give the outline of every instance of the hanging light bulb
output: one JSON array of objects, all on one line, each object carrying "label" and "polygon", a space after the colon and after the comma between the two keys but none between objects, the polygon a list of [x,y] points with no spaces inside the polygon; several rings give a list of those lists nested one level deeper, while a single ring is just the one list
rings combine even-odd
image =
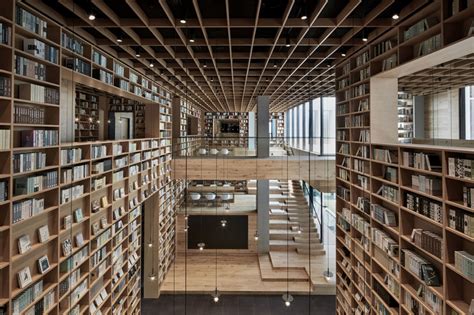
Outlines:
[{"label": "hanging light bulb", "polygon": [[124,40],[120,37],[117,37],[116,41],[119,43],[122,43],[123,41]]},{"label": "hanging light bulb", "polygon": [[346,53],[341,53],[342,58],[343,57],[346,57]]},{"label": "hanging light bulb", "polygon": [[156,279],[156,275],[153,270],[148,277],[150,281],[155,281]]},{"label": "hanging light bulb", "polygon": [[180,19],[179,23],[180,22],[181,24],[185,24],[188,22],[184,19]]},{"label": "hanging light bulb", "polygon": [[205,243],[201,242],[197,244],[200,251],[203,251],[205,246]]},{"label": "hanging light bulb", "polygon": [[329,270],[329,265],[327,270],[323,272],[323,275],[325,279],[327,282],[331,281],[332,277],[333,279],[334,274]]},{"label": "hanging light bulb", "polygon": [[220,221],[221,223],[221,225],[224,229],[227,225],[227,221],[224,219]]},{"label": "hanging light bulb", "polygon": [[292,302],[294,301],[294,299],[291,294],[287,293],[283,295],[282,298],[286,307],[290,307]]},{"label": "hanging light bulb", "polygon": [[214,292],[211,295],[213,299],[214,304],[215,303],[218,303],[220,299],[220,294],[218,290],[217,291],[217,287]]},{"label": "hanging light bulb", "polygon": [[184,232],[188,232],[189,227],[187,224],[184,229]]},{"label": "hanging light bulb", "polygon": [[256,231],[254,235],[255,242],[256,241],[258,241],[259,237],[258,231]]},{"label": "hanging light bulb", "polygon": [[230,206],[229,203],[225,203],[224,209],[226,210],[224,211],[229,211],[230,210]]}]

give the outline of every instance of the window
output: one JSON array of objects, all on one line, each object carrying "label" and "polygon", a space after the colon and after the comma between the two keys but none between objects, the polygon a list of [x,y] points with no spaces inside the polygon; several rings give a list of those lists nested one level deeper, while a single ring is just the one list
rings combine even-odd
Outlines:
[{"label": "window", "polygon": [[335,97],[319,97],[299,105],[287,111],[287,116],[289,116],[289,126],[286,128],[291,132],[289,144],[295,148],[323,155],[335,155],[335,149],[336,119],[335,101]]}]

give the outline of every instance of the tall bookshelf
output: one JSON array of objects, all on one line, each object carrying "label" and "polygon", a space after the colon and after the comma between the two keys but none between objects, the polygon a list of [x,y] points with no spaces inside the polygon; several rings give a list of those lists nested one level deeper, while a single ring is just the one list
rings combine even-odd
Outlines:
[{"label": "tall bookshelf", "polygon": [[[188,100],[177,97],[176,96],[173,101],[173,117],[180,117],[180,120],[173,120],[173,136],[175,143],[174,151],[173,153],[179,156],[192,155],[200,146],[202,142],[202,111]],[[196,127],[197,127],[193,134],[189,134],[189,129],[193,127],[189,123],[189,118],[195,119],[197,123]]]},{"label": "tall bookshelf", "polygon": [[283,139],[284,138],[285,126],[285,119],[284,117],[285,113],[283,112],[272,112],[270,116],[270,120],[271,122],[274,121],[276,125],[276,134],[272,136]]},{"label": "tall bookshelf", "polygon": [[[88,87],[150,103],[166,112],[170,106],[171,94],[138,72],[140,85],[143,89],[141,94],[127,92],[101,77],[101,70],[116,76],[128,75],[129,69],[120,70],[114,66],[115,59],[22,2],[2,1],[1,6],[0,28],[6,30],[7,36],[0,38],[0,108],[0,160],[4,162],[0,168],[0,314],[44,313],[53,314],[96,314],[99,310],[103,314],[139,314],[142,283],[142,204],[160,191],[173,191],[174,183],[170,180],[171,142],[169,125],[152,137],[120,141],[62,142],[59,136],[64,104],[59,103],[60,95],[75,92],[64,87],[62,81],[70,79],[72,69],[75,81]],[[173,202],[162,205],[165,211],[172,211]],[[92,117],[92,124],[97,116],[89,112],[87,118]],[[93,103],[95,99],[86,97],[85,101]],[[76,119],[72,113],[70,124]],[[97,140],[94,135],[90,140]]]},{"label": "tall bookshelf", "polygon": [[[471,35],[469,31],[474,7],[466,2],[445,0],[430,3],[382,34],[373,42],[347,54],[347,58],[336,66],[337,150],[336,161],[337,218],[336,239],[336,307],[339,314],[468,314],[474,290],[472,277],[466,270],[472,263],[463,251],[473,254],[474,242],[469,228],[462,228],[462,221],[470,222],[474,208],[463,200],[463,190],[467,193],[472,185],[472,174],[467,170],[473,158],[473,151],[469,149],[403,144],[373,143],[370,132],[370,77],[435,51]],[[422,263],[427,275],[433,268],[437,276],[431,278],[420,272]],[[454,1],[461,4],[452,11]]]},{"label": "tall bookshelf", "polygon": [[215,139],[211,142],[215,145],[224,146],[248,146],[249,126],[249,114],[245,112],[206,112],[204,118],[204,135],[210,138],[215,138],[215,124],[217,120],[239,120],[239,125],[240,129],[239,134],[232,138],[226,139],[223,138],[219,139]]},{"label": "tall bookshelf", "polygon": [[401,143],[411,143],[411,141],[414,136],[414,103],[413,105],[414,99],[411,93],[400,91],[398,93],[397,107],[398,113],[398,141]]},{"label": "tall bookshelf", "polygon": [[79,142],[88,141],[95,141],[99,140],[99,126],[100,122],[99,117],[99,111],[98,96],[91,93],[77,89],[75,99],[75,141]]}]

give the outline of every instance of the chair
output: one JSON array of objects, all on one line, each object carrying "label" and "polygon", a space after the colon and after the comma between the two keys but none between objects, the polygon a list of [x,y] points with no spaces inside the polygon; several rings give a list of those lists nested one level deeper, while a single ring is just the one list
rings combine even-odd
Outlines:
[{"label": "chair", "polygon": [[207,150],[204,148],[200,148],[198,152],[200,155],[206,155],[207,154]]},{"label": "chair", "polygon": [[222,148],[224,149],[221,149],[220,153],[223,155],[225,155],[225,156],[229,154],[229,150],[226,148]]},{"label": "chair", "polygon": [[216,194],[214,193],[207,193],[205,196],[209,204],[212,205],[212,202],[215,201],[216,197]]},{"label": "chair", "polygon": [[194,192],[190,194],[191,200],[193,201],[193,205],[198,201],[201,199],[201,194],[199,193]]},{"label": "chair", "polygon": [[213,155],[217,155],[219,152],[220,151],[214,148],[213,148],[211,149],[210,150],[210,154]]}]

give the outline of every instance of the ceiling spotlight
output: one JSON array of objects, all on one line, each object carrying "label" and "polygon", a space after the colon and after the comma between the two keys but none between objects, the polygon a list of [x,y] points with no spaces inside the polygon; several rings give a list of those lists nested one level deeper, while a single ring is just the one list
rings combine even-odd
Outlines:
[{"label": "ceiling spotlight", "polygon": [[226,227],[227,223],[228,222],[224,219],[220,221],[221,223],[221,225],[224,229]]},{"label": "ceiling spotlight", "polygon": [[150,62],[149,67],[153,68],[151,67],[154,67],[154,65],[155,64],[151,63]]},{"label": "ceiling spotlight", "polygon": [[203,64],[203,68],[207,68],[207,63],[205,61]]},{"label": "ceiling spotlight", "polygon": [[148,243],[148,247],[150,248],[153,247],[153,243],[149,242],[151,243]]},{"label": "ceiling spotlight", "polygon": [[346,57],[346,53],[341,53],[342,58],[343,57]]},{"label": "ceiling spotlight", "polygon": [[201,242],[197,244],[200,251],[203,251],[205,246],[205,243]]},{"label": "ceiling spotlight", "polygon": [[217,291],[217,287],[214,292],[211,295],[213,299],[214,303],[218,303],[220,299],[220,294],[218,290]]},{"label": "ceiling spotlight", "polygon": [[289,36],[288,38],[287,36],[286,41],[285,47],[290,47],[291,45]]},{"label": "ceiling spotlight", "polygon": [[294,299],[291,294],[287,293],[283,295],[282,298],[286,307],[290,307],[292,302],[294,301]]},{"label": "ceiling spotlight", "polygon": [[274,62],[273,65],[274,68],[278,67],[277,66],[276,62]]},{"label": "ceiling spotlight", "polygon": [[156,279],[156,274],[152,271],[148,277],[150,281],[155,281]]},{"label": "ceiling spotlight", "polygon": [[180,19],[179,21],[181,24],[185,24],[188,22],[184,19]]},{"label": "ceiling spotlight", "polygon": [[192,39],[189,39],[190,44],[191,43],[194,43],[195,41],[195,40],[191,38]]},{"label": "ceiling spotlight", "polygon": [[300,16],[301,20],[305,20],[309,17],[305,14],[304,13],[301,17]]},{"label": "ceiling spotlight", "polygon": [[123,41],[124,40],[120,37],[117,37],[116,41],[119,43],[122,43]]},{"label": "ceiling spotlight", "polygon": [[210,81],[213,82],[214,80],[212,76]]},{"label": "ceiling spotlight", "polygon": [[363,42],[367,42],[368,40],[369,39],[365,36],[363,36],[362,40]]},{"label": "ceiling spotlight", "polygon": [[394,20],[398,20],[399,19],[399,15],[395,13],[395,14],[392,15],[392,19]]},{"label": "ceiling spotlight", "polygon": [[137,48],[135,56],[138,58],[142,55],[140,55],[140,50],[141,49]]},{"label": "ceiling spotlight", "polygon": [[91,12],[88,17],[89,20],[92,21],[96,19],[96,17],[94,13],[92,12]]}]

